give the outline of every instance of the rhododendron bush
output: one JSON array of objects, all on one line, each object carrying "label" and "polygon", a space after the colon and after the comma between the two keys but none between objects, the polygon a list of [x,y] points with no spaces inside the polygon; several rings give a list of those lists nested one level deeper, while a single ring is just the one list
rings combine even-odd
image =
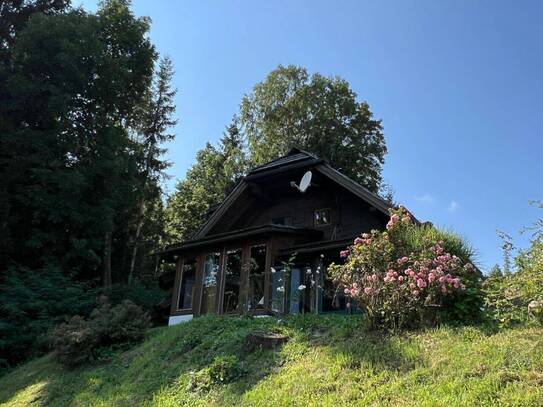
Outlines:
[{"label": "rhododendron bush", "polygon": [[480,274],[470,261],[471,251],[459,238],[450,233],[441,231],[430,225],[419,225],[403,207],[393,211],[384,231],[372,231],[356,238],[352,246],[340,252],[340,256],[345,260],[343,264],[330,266],[328,272],[335,282],[340,284],[347,297],[357,302],[368,317],[372,327],[394,329],[434,324],[445,320],[461,322],[476,319],[479,313],[481,302],[480,289]]}]

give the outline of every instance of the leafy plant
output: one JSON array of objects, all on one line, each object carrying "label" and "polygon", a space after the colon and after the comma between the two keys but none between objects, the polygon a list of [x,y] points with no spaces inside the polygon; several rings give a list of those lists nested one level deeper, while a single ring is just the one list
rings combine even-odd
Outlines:
[{"label": "leafy plant", "polygon": [[515,271],[502,273],[499,269],[492,273],[485,281],[483,285],[485,296],[485,308],[488,318],[500,327],[506,327],[531,323],[536,324],[542,324],[543,322],[540,308],[543,303],[543,225],[540,220],[536,225],[531,245],[528,249],[519,253],[514,259]]},{"label": "leafy plant", "polygon": [[25,359],[45,353],[48,349],[48,332],[69,317],[76,314],[88,316],[94,307],[97,292],[90,284],[76,283],[62,273],[59,268],[50,266],[37,270],[32,270],[25,267],[12,267],[9,271],[4,283],[0,285],[0,341],[0,362],[3,358],[5,364],[14,365]]},{"label": "leafy plant", "polygon": [[58,362],[69,367],[73,367],[96,358],[97,352],[102,348],[113,345],[134,343],[143,339],[146,331],[150,325],[150,318],[140,307],[127,300],[113,307],[108,303],[107,298],[102,297],[100,306],[95,309],[87,320],[80,316],[74,316],[67,323],[63,323],[54,330],[52,337],[52,343]]},{"label": "leafy plant", "polygon": [[349,249],[341,251],[340,256],[346,259],[343,265],[330,265],[329,272],[332,278],[344,288],[345,294],[356,300],[364,310],[372,326],[376,328],[398,329],[426,325],[432,325],[444,321],[469,321],[478,316],[481,301],[480,288],[480,275],[470,261],[472,254],[468,246],[457,237],[449,233],[437,230],[433,226],[416,224],[408,212],[402,207],[392,212],[386,231],[374,230],[357,238]]}]

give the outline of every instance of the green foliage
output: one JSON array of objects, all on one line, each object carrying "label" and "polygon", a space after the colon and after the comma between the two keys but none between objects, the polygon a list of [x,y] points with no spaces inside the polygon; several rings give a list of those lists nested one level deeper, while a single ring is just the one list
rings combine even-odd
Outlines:
[{"label": "green foliage", "polygon": [[159,288],[156,281],[146,283],[136,279],[132,284],[114,284],[108,292],[107,296],[111,304],[115,305],[120,303],[125,300],[128,300],[141,307],[148,312],[151,312],[154,306],[160,302],[165,297],[165,292]]},{"label": "green foliage", "polygon": [[236,380],[242,376],[244,372],[237,357],[233,355],[224,355],[222,356],[218,356],[211,362],[209,366],[193,374],[188,386],[192,390],[209,390],[213,385],[226,384]]},{"label": "green foliage", "polygon": [[361,235],[348,250],[341,251],[340,256],[346,258],[344,264],[330,266],[328,271],[333,279],[344,289],[345,293],[360,305],[374,328],[401,329],[432,325],[442,322],[455,323],[476,322],[478,317],[482,298],[480,291],[480,276],[470,261],[471,251],[456,235],[435,229],[433,226],[416,224],[407,211],[402,207],[392,212],[386,231],[373,231]]},{"label": "green foliage", "polygon": [[169,198],[167,212],[167,232],[173,242],[190,238],[201,226],[207,217],[209,208],[222,202],[238,180],[245,174],[249,167],[265,163],[287,153],[293,147],[298,147],[329,161],[333,166],[375,193],[382,187],[381,172],[386,149],[381,122],[373,119],[367,103],[356,101],[357,97],[345,80],[338,78],[329,78],[316,74],[310,77],[304,68],[292,66],[280,66],[269,74],[264,81],[255,85],[252,92],[242,99],[239,114],[227,129],[218,147],[209,144],[197,153],[196,162],[188,172],[184,180],[179,181],[174,192]]},{"label": "green foliage", "polygon": [[4,283],[0,285],[0,330],[2,334],[0,338],[0,361],[4,360],[5,364],[13,365],[30,357],[44,354],[48,349],[48,333],[56,325],[64,321],[66,317],[77,314],[88,315],[94,308],[97,291],[88,284],[74,282],[63,274],[58,268],[50,267],[38,270],[33,270],[22,267],[15,267],[10,270]]},{"label": "green foliage", "polygon": [[[543,402],[543,340],[543,329],[513,329],[493,334],[477,327],[443,328],[388,336],[364,330],[361,316],[318,316],[305,314],[282,319],[262,318],[202,317],[179,326],[153,329],[145,341],[129,349],[113,352],[109,361],[72,370],[62,369],[51,356],[35,360],[0,378],[0,403],[7,407],[33,404],[61,406],[85,405],[100,406],[125,405],[150,406],[304,406],[308,405],[477,406],[541,406]],[[191,386],[195,374],[208,368],[212,362],[228,356],[229,366],[236,365],[235,359],[244,370],[229,383],[217,384],[197,390]],[[243,353],[243,339],[247,334],[263,330],[279,332],[289,337],[289,341],[275,352],[266,350]]]},{"label": "green foliage", "polygon": [[543,300],[543,228],[539,227],[536,231],[530,247],[516,256],[514,261],[516,272],[503,273],[498,269],[491,273],[485,281],[483,286],[485,294],[485,306],[489,319],[501,327],[507,327],[531,323],[542,324],[538,303]]},{"label": "green foliage", "polygon": [[171,241],[180,241],[191,237],[205,221],[209,207],[222,201],[245,172],[247,168],[243,141],[240,135],[236,117],[221,138],[219,146],[215,147],[208,143],[205,148],[197,153],[196,162],[188,171],[185,179],[177,183],[175,192],[169,197],[166,213],[166,231]]},{"label": "green foliage", "polygon": [[[65,318],[77,314],[88,315],[97,294],[96,285],[140,280],[149,281],[156,277],[157,262],[146,255],[162,244],[164,217],[160,185],[167,163],[163,158],[163,144],[173,137],[168,131],[173,124],[173,93],[169,85],[172,73],[171,63],[165,59],[155,71],[158,56],[149,39],[149,19],[134,16],[127,0],[109,0],[101,2],[97,13],[87,13],[81,8],[73,9],[63,0],[43,1],[6,2],[1,8],[0,47],[0,221],[0,295],[5,298],[0,315],[0,326],[10,328],[0,342],[0,357],[11,364],[43,351],[45,332]],[[118,301],[122,299],[122,290],[115,288]],[[46,299],[40,294],[47,289]],[[45,287],[38,286],[41,278]]]},{"label": "green foliage", "polygon": [[262,164],[286,153],[293,147],[299,147],[329,161],[333,166],[372,191],[376,193],[381,185],[381,168],[387,151],[383,135],[381,122],[374,119],[367,102],[357,102],[357,95],[350,87],[348,82],[338,77],[327,77],[317,74],[310,76],[305,68],[290,65],[285,67],[280,65],[268,75],[264,81],[255,85],[251,93],[242,99],[240,111],[240,122],[249,145],[251,164]]},{"label": "green foliage", "polygon": [[139,307],[127,300],[113,307],[103,298],[101,305],[93,310],[89,318],[85,319],[77,315],[73,317],[66,323],[59,325],[52,334],[52,343],[58,362],[65,366],[74,367],[95,359],[98,351],[102,348],[122,344],[129,344],[141,341],[150,325],[150,317]]}]

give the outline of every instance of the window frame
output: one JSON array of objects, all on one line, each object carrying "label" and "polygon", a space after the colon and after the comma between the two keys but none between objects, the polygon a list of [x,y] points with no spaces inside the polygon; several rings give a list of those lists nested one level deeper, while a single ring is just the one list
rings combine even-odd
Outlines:
[{"label": "window frame", "polygon": [[[179,269],[176,293],[177,293],[174,305],[174,311],[176,315],[190,314],[193,313],[195,308],[196,294],[197,293],[196,286],[198,280],[199,268],[199,256],[194,255],[192,256],[187,256],[180,259],[178,265]],[[194,260],[194,281],[192,299],[190,308],[179,308],[179,301],[181,293],[183,279],[185,271],[184,267],[187,260]]]},{"label": "window frame", "polygon": [[[315,209],[313,212],[313,221],[314,227],[327,227],[331,225],[332,223],[332,211],[330,207],[324,207],[326,208]],[[317,212],[321,212],[322,211],[328,211],[329,222],[327,223],[321,224],[317,224]]]},{"label": "window frame", "polygon": [[[263,242],[253,242],[248,244],[246,248],[247,252],[246,262],[247,260],[246,284],[246,293],[247,297],[244,304],[245,311],[251,314],[258,314],[267,311],[270,306],[269,301],[268,291],[267,287],[269,283],[269,278],[270,268],[269,263],[271,263],[270,252],[270,245],[265,241]],[[262,276],[264,279],[263,293],[264,303],[261,308],[249,308],[249,295],[251,279],[251,270],[250,265],[252,248],[258,248],[260,247],[265,248],[264,268],[262,272]]]},{"label": "window frame", "polygon": [[[242,302],[243,289],[245,281],[245,272],[246,246],[245,244],[237,244],[222,248],[222,253],[223,253],[221,261],[220,276],[219,302],[218,307],[218,314],[229,315],[235,315],[240,314],[240,306],[243,313],[244,304]],[[226,312],[224,308],[224,298],[226,287],[226,265],[228,253],[237,251],[241,251],[240,276],[238,299],[238,304],[235,311]]]},{"label": "window frame", "polygon": [[[202,267],[200,281],[201,286],[198,311],[198,315],[202,315],[202,307],[204,296],[204,288],[205,268],[206,260],[207,256],[219,254],[218,269],[216,280],[215,294],[216,298],[216,303],[214,309],[212,313],[216,314],[220,314],[220,308],[222,273],[223,263],[225,251],[224,248],[217,250],[213,250],[206,252],[202,254]],[[209,309],[207,314],[210,314]]]}]

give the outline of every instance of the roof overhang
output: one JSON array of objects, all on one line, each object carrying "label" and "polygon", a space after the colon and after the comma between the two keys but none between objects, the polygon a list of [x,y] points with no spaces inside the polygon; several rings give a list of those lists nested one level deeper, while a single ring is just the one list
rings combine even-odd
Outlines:
[{"label": "roof overhang", "polygon": [[168,246],[163,250],[154,253],[166,257],[169,255],[173,255],[192,250],[223,243],[253,237],[265,237],[275,235],[296,235],[305,236],[317,239],[322,236],[322,231],[316,229],[304,228],[282,225],[270,224],[231,231],[223,233],[206,236],[181,243]]}]

